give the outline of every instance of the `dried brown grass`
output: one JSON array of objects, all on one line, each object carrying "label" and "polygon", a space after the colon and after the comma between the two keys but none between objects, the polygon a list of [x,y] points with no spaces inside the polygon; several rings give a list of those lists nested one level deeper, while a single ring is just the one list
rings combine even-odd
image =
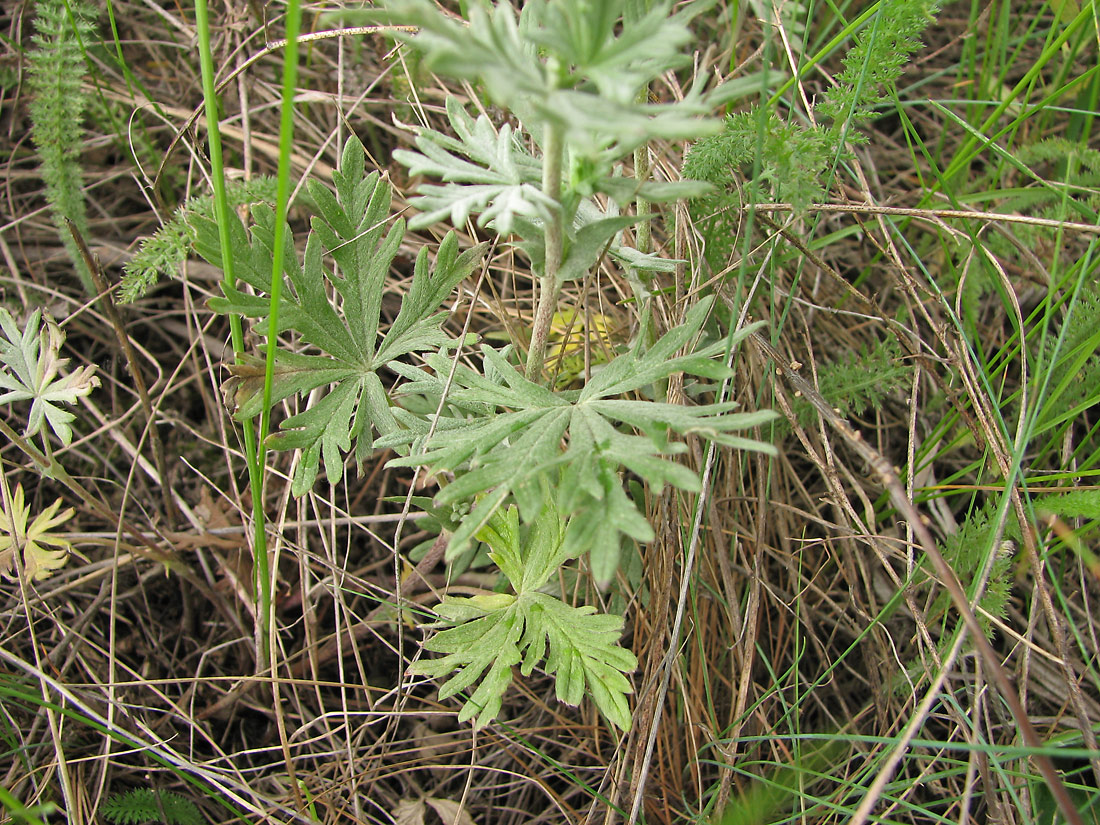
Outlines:
[{"label": "dried brown grass", "polygon": [[[422,796],[457,801],[476,823],[618,822],[639,789],[647,822],[691,822],[708,799],[719,807],[748,790],[747,776],[795,760],[792,732],[836,733],[848,744],[830,757],[834,780],[870,781],[863,768],[890,745],[858,737],[897,737],[939,666],[939,652],[916,597],[882,622],[876,620],[920,552],[907,525],[883,507],[884,489],[859,453],[827,422],[804,428],[794,422],[777,459],[719,453],[711,465],[682,634],[672,635],[697,500],[668,492],[649,503],[659,538],[641,551],[643,575],[636,588],[622,580],[631,646],[638,656],[635,727],[619,741],[587,703],[576,710],[556,704],[548,678],[524,680],[508,694],[501,723],[476,734],[454,723],[454,706],[436,701],[434,685],[397,680],[420,639],[413,618],[379,606],[395,600],[394,529],[410,478],[375,461],[344,487],[292,500],[287,481],[290,455],[272,455],[266,505],[277,572],[278,655],[272,679],[255,677],[248,493],[238,435],[219,397],[229,333],[204,307],[220,275],[198,263],[122,313],[151,394],[169,472],[163,480],[156,471],[144,415],[99,303],[85,306],[47,215],[26,134],[26,104],[17,86],[4,94],[3,287],[8,304],[43,305],[66,322],[76,361],[98,365],[104,383],[80,440],[58,456],[89,493],[119,515],[111,523],[84,506],[75,538],[87,558],[22,596],[11,583],[0,588],[0,637],[8,677],[51,696],[100,717],[135,740],[132,747],[73,717],[49,717],[43,704],[6,699],[0,783],[27,804],[72,794],[69,822],[90,822],[106,794],[137,786],[173,789],[195,799],[211,822],[231,820],[218,795],[255,821],[391,822],[403,803]],[[899,336],[915,368],[911,387],[856,426],[875,450],[913,478],[916,453],[933,428],[926,399],[942,391],[969,423],[972,442],[935,459],[931,487],[988,452],[1004,460],[1008,450],[975,383],[957,381],[976,369],[953,336],[942,305],[879,217],[829,214],[830,229],[860,222],[862,233],[830,246],[816,262],[794,255],[767,288],[790,303],[774,348],[813,385],[816,365],[885,337]],[[132,90],[114,65],[99,60],[97,95],[141,140],[110,131],[102,109],[91,120],[84,156],[94,250],[113,279],[139,236],[152,231],[181,198],[205,188],[203,150],[194,133],[175,132],[201,104],[191,20],[177,10],[115,3],[125,57],[143,91]],[[327,175],[343,135],[353,128],[403,192],[411,185],[386,156],[405,137],[391,117],[438,122],[444,89],[431,78],[417,78],[418,100],[412,107],[390,95],[409,84],[381,39],[317,41],[305,51],[297,119],[296,174]],[[996,638],[998,653],[1045,737],[1100,719],[1097,694],[1079,681],[1085,664],[1057,622],[1074,627],[1095,658],[1097,582],[1081,567],[1052,599],[1051,569],[1032,560],[1018,565],[1013,609]],[[1011,821],[1008,789],[980,751],[962,755],[968,771],[941,773],[935,748],[914,748],[900,770],[912,782],[877,811],[898,821],[918,818],[905,804],[920,802],[955,822],[972,815]],[[271,173],[277,141],[278,56],[258,60],[225,89],[226,138],[235,174]],[[1013,741],[1013,721],[987,686],[988,666],[967,652],[950,667],[942,701],[926,714],[925,737],[972,742],[972,725],[991,742]],[[465,288],[453,322],[484,333],[525,329],[531,314],[532,281],[512,252],[498,250],[477,293]],[[916,181],[893,169],[901,140],[883,132],[858,157],[866,186],[846,192],[854,203],[909,203]],[[789,410],[795,391],[763,349],[749,345],[739,357],[738,401]],[[255,8],[218,9],[216,60],[223,75],[261,49],[269,33]],[[619,275],[605,268],[584,294],[623,331],[632,327]],[[446,576],[435,568],[406,593],[413,603],[431,606]],[[1,449],[6,472],[27,482],[34,471],[10,443]],[[939,536],[954,529],[952,512],[929,501],[921,506]],[[991,346],[1011,335],[1011,326],[991,312],[981,332]],[[12,42],[26,42],[26,16],[8,11],[5,20]],[[846,277],[868,270],[863,303],[852,303]],[[675,173],[679,148],[660,146],[656,164]],[[683,307],[665,295],[658,316],[671,326]],[[402,528],[401,550],[425,538],[412,520]],[[668,254],[694,240],[686,226],[684,239],[656,234]],[[69,493],[40,478],[38,503]],[[485,586],[485,576],[472,570],[450,584]],[[700,470],[708,463],[705,443],[690,453]],[[163,507],[161,489],[169,489],[178,514]]]}]

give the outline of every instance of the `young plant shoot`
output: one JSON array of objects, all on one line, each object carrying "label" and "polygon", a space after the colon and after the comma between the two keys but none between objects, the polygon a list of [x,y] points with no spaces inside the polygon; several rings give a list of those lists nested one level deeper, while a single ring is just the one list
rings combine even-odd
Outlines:
[{"label": "young plant shoot", "polygon": [[[295,331],[299,349],[278,347],[272,401],[312,395],[312,404],[282,422],[272,447],[301,450],[292,487],[298,496],[312,488],[322,463],[330,483],[340,479],[348,451],[360,466],[375,449],[394,450],[389,467],[426,467],[441,484],[431,510],[456,513],[445,557],[450,561],[483,542],[501,574],[501,591],[470,598],[444,597],[427,649],[445,656],[415,663],[410,672],[444,678],[441,698],[471,689],[459,716],[482,725],[497,717],[515,664],[525,676],[538,667],[555,678],[557,698],[575,706],[587,693],[610,723],[625,731],[632,722],[627,701],[636,658],[618,643],[624,620],[562,601],[551,586],[559,569],[582,556],[601,587],[613,580],[623,541],[649,542],[655,536],[627,474],[657,493],[667,484],[692,493],[701,490],[699,475],[674,459],[687,448],[675,436],[699,436],[732,448],[773,451],[742,433],[771,419],[771,412],[739,413],[728,401],[687,406],[654,399],[668,377],[681,373],[721,382],[734,376],[724,357],[753,327],[719,340],[703,333],[714,298],[694,298],[678,325],[657,337],[644,328],[578,389],[554,389],[544,367],[551,325],[562,313],[562,284],[588,277],[604,257],[625,270],[671,272],[675,262],[627,246],[622,230],[654,216],[623,213],[638,196],[654,204],[698,196],[706,184],[634,179],[623,162],[653,139],[679,140],[716,132],[721,124],[705,117],[712,107],[702,89],[694,86],[676,103],[650,103],[644,92],[655,79],[688,63],[689,17],[660,2],[646,12],[614,0],[528,2],[518,14],[510,3],[471,5],[468,23],[451,19],[429,2],[393,2],[382,11],[385,22],[417,26],[406,38],[428,69],[476,85],[504,115],[473,115],[458,98],[445,101],[451,134],[422,128],[412,149],[393,153],[414,174],[437,180],[419,188],[409,226],[464,225],[470,218],[525,256],[539,285],[532,338],[498,349],[484,345],[454,361],[465,344],[444,332],[442,305],[482,259],[481,246],[460,252],[456,234],[449,232],[433,254],[422,248],[396,319],[384,329],[380,313],[388,273],[404,237],[405,221],[390,218],[390,187],[374,173],[366,174],[363,147],[349,138],[334,178],[335,193],[311,180],[308,192],[317,210],[301,261],[288,237],[279,331]],[[212,307],[258,319],[268,318],[274,213],[257,206],[250,229],[236,222],[231,231],[238,276],[258,294],[229,289]],[[241,418],[260,413],[263,370],[245,363],[234,367],[233,398]],[[221,264],[216,224],[202,217],[195,219],[196,248],[212,263]]]}]

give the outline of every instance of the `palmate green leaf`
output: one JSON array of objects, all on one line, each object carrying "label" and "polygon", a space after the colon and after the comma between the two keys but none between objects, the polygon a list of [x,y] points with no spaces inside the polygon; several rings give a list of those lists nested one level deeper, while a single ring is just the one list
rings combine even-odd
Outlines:
[{"label": "palmate green leaf", "polygon": [[563,551],[564,526],[553,499],[544,488],[544,507],[530,528],[524,543],[518,512],[514,506],[497,512],[477,534],[478,538],[490,547],[490,558],[495,562],[518,593],[533,592],[543,587],[557,570],[568,558]]},{"label": "palmate green leaf", "polygon": [[[432,431],[427,421],[395,411],[405,429],[380,436],[375,446],[404,448],[409,453],[391,460],[387,466],[428,466],[433,472],[452,471],[458,476],[435,496],[438,505],[476,500],[470,515],[453,535],[447,551],[448,560],[461,553],[509,496],[514,496],[525,521],[533,521],[543,506],[541,483],[550,471],[563,473],[557,505],[564,514],[587,511],[573,534],[617,544],[620,532],[645,541],[653,536],[641,515],[629,516],[617,475],[625,469],[646,480],[657,491],[667,484],[690,491],[699,490],[698,475],[666,457],[682,451],[684,445],[670,441],[670,434],[696,434],[730,447],[774,453],[772,446],[734,434],[775,418],[773,412],[736,413],[732,402],[691,407],[618,398],[681,371],[720,381],[733,373],[714,357],[725,353],[726,341],[719,341],[686,356],[675,353],[697,335],[713,301],[709,298],[697,303],[681,326],[670,331],[643,354],[635,350],[610,361],[581,391],[554,392],[521,376],[495,349],[481,348],[487,371],[493,369],[497,382],[466,367],[435,353],[424,358],[435,373],[405,368],[405,374],[414,380],[406,389],[441,397],[447,375],[452,375],[446,399],[454,408],[470,410],[475,415],[438,418]],[[600,518],[606,526],[598,530],[591,520]],[[579,549],[581,540],[575,538],[566,543]],[[756,327],[750,327],[738,335],[736,342]],[[486,416],[487,407],[497,412]]]},{"label": "palmate green leaf", "polygon": [[515,506],[494,514],[477,536],[491,547],[491,555],[515,590],[515,594],[495,594],[472,597],[446,597],[437,610],[441,620],[430,627],[440,631],[425,643],[426,650],[446,654],[440,659],[417,661],[408,672],[439,678],[458,670],[440,689],[441,700],[480,683],[459,712],[460,722],[477,716],[476,726],[481,727],[498,716],[503,696],[512,679],[511,667],[519,663],[521,675],[528,676],[545,660],[544,671],[554,676],[557,699],[576,707],[587,692],[605,717],[623,731],[629,730],[632,721],[626,696],[634,690],[625,675],[638,667],[635,655],[618,644],[624,622],[620,616],[596,614],[591,606],[574,607],[539,591],[567,557],[563,541],[567,530],[551,498],[547,499],[541,513],[524,536]]},{"label": "palmate green leaf", "polygon": [[0,363],[6,369],[0,370],[0,405],[25,400],[32,401],[24,434],[28,437],[34,436],[47,424],[64,445],[68,445],[72,439],[71,423],[76,417],[60,405],[74,405],[79,399],[88,395],[100,383],[93,366],[81,367],[68,374],[61,374],[69,359],[58,356],[66,336],[48,316],[44,325],[41,310],[35,310],[22,330],[8,311],[0,307]]},{"label": "palmate green leaf", "polygon": [[[425,645],[428,650],[449,654],[440,659],[419,661],[409,668],[409,673],[441,678],[453,670],[459,671],[441,686],[439,694],[441,701],[467,689],[485,674],[480,685],[465,703],[459,715],[459,722],[478,716],[475,726],[481,727],[496,717],[500,710],[503,694],[512,681],[511,667],[521,661],[519,641],[523,632],[523,618],[517,601],[511,596],[506,604],[501,604],[499,599],[488,599],[483,607],[475,598],[447,598],[444,604],[461,610],[466,617],[461,623],[432,637]],[[445,618],[434,627],[448,627],[449,621]]]},{"label": "palmate green leaf", "polygon": [[544,637],[549,648],[545,671],[556,676],[556,694],[559,701],[577,706],[587,689],[598,707],[611,722],[624,731],[631,729],[631,719],[626,695],[634,691],[624,674],[636,669],[637,661],[633,653],[618,646],[623,624],[621,617],[596,613],[592,606],[574,607],[543,593],[533,593],[528,596],[527,621],[527,637],[541,645]]},{"label": "palmate green leaf", "polygon": [[[291,489],[300,496],[313,486],[322,461],[330,483],[341,477],[345,453],[352,450],[360,466],[371,449],[371,430],[388,433],[397,428],[378,370],[411,353],[441,348],[451,340],[440,328],[445,314],[438,310],[458,282],[468,275],[481,251],[479,246],[460,254],[456,236],[450,232],[440,244],[433,267],[422,247],[397,317],[380,337],[380,315],[387,276],[404,235],[404,222],[398,218],[389,229],[391,190],[377,173],[365,174],[365,152],[356,138],[346,143],[338,170],[334,173],[335,193],[311,180],[309,193],[320,214],[314,217],[301,262],[287,231],[284,286],[279,314],[279,331],[295,330],[302,344],[316,348],[321,354],[276,351],[272,402],[328,387],[309,408],[285,420],[270,442],[274,448],[302,450]],[[250,295],[230,286],[224,297],[210,300],[213,310],[261,319],[253,327],[258,335],[267,337],[270,308],[270,264],[273,254],[274,212],[265,205],[254,210],[255,223],[248,232],[237,219],[229,221],[236,275],[260,294]],[[234,377],[230,388],[239,417],[251,417],[261,412],[264,369],[257,360],[230,367]],[[217,225],[200,217],[195,224],[197,251],[217,266],[221,264]],[[338,266],[336,272],[326,264],[326,252]]]},{"label": "palmate green leaf", "polygon": [[584,459],[567,463],[558,482],[563,511],[572,512],[564,546],[571,557],[587,550],[589,555],[589,571],[599,587],[607,587],[618,570],[623,535],[641,543],[652,541],[655,536],[651,525],[625,491],[618,467],[601,455],[593,453]]}]

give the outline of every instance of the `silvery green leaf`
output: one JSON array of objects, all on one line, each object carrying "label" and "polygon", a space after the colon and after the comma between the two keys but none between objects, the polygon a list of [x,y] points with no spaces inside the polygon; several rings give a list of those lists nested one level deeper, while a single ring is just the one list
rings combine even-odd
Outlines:
[{"label": "silvery green leaf", "polygon": [[61,373],[70,360],[58,355],[66,336],[51,318],[43,318],[40,310],[35,310],[22,330],[8,311],[0,306],[0,361],[6,369],[0,371],[0,405],[28,399],[32,402],[24,432],[26,437],[35,436],[46,423],[63,444],[68,445],[72,439],[71,423],[76,417],[60,405],[74,405],[79,399],[88,395],[100,383],[93,366],[81,367],[68,374]]},{"label": "silvery green leaf", "polygon": [[[408,159],[401,161],[410,166],[410,174],[432,174],[446,181],[465,181],[477,183],[539,183],[541,179],[541,162],[531,155],[507,123],[497,131],[485,114],[473,119],[454,96],[446,99],[447,116],[457,139],[427,128],[419,132],[416,143],[423,153],[423,157],[417,157],[415,153],[401,151]],[[468,157],[472,163],[464,161],[458,155]]]},{"label": "silvery green leaf", "polygon": [[544,47],[570,68],[571,79],[581,79],[600,97],[625,103],[633,101],[644,86],[666,72],[683,65],[689,59],[681,50],[693,37],[683,20],[669,17],[670,3],[661,2],[640,18],[622,20],[622,0],[559,0],[541,3],[541,26],[528,34],[530,38]]},{"label": "silvery green leaf", "polygon": [[513,506],[494,514],[477,534],[477,538],[489,545],[491,555],[518,594],[536,591],[543,587],[566,559],[562,552],[562,544],[566,525],[562,522],[552,497],[545,488],[541,492],[545,504],[524,538],[517,509]]},{"label": "silvery green leaf", "polygon": [[652,203],[660,203],[683,199],[690,199],[704,196],[715,189],[713,184],[702,181],[689,180],[671,181],[648,181],[640,182],[631,178],[617,177],[607,177],[599,182],[597,190],[608,195],[622,206],[640,196]]},{"label": "silvery green leaf", "polygon": [[528,621],[537,627],[547,640],[549,648],[545,670],[556,677],[556,695],[561,702],[574,705],[579,703],[586,690],[608,720],[621,730],[628,731],[632,723],[626,698],[634,689],[624,674],[636,669],[637,661],[633,654],[617,644],[622,628],[622,618],[593,612],[591,607],[573,607],[546,594],[532,593],[529,598],[531,605],[527,610]]},{"label": "silvery green leaf", "polygon": [[535,26],[532,11],[525,8],[518,18],[510,3],[470,3],[468,26],[441,13],[434,4],[423,0],[389,0],[379,16],[388,23],[416,25],[417,34],[403,36],[424,55],[426,66],[435,72],[457,78],[481,81],[496,102],[518,112],[522,110],[524,100],[536,96],[551,85],[551,76],[528,34]]},{"label": "silvery green leaf", "polygon": [[570,240],[557,277],[562,281],[572,280],[586,276],[623,229],[645,218],[632,215],[603,218],[581,226]]},{"label": "silvery green leaf", "polygon": [[394,152],[394,158],[407,167],[412,175],[430,175],[444,181],[444,185],[422,184],[411,204],[423,212],[410,222],[415,229],[446,219],[456,226],[462,226],[471,215],[479,215],[479,225],[492,224],[499,234],[511,234],[519,215],[544,222],[560,207],[541,191],[541,163],[526,151],[506,123],[498,132],[485,115],[472,119],[454,98],[447,98],[448,117],[458,139],[430,130],[422,130],[415,140],[419,153],[401,149]]},{"label": "silvery green leaf", "polygon": [[[695,434],[744,449],[775,453],[772,446],[733,434],[774,418],[773,412],[735,413],[733,403],[690,406],[633,401],[620,398],[681,371],[719,380],[733,374],[716,356],[724,355],[727,342],[721,340],[687,356],[676,354],[697,335],[714,299],[706,298],[689,312],[684,324],[668,332],[643,353],[635,349],[612,360],[579,391],[555,392],[527,379],[508,364],[497,351],[484,346],[480,352],[501,379],[497,383],[461,364],[453,367],[449,359],[431,354],[424,356],[436,377],[425,377],[425,384],[436,383],[435,393],[459,408],[473,403],[495,407],[496,415],[438,420],[431,435],[421,427],[392,432],[375,445],[408,449],[386,466],[426,466],[434,472],[455,472],[457,477],[436,495],[437,505],[477,500],[466,522],[452,537],[446,556],[453,559],[512,495],[522,506],[545,479],[560,471],[569,475],[571,463],[588,461],[595,454],[603,470],[626,468],[659,489],[664,483],[688,490],[698,490],[698,475],[668,458],[684,449],[672,436]],[[637,520],[622,515],[622,499],[599,486],[590,488],[583,497],[565,497],[557,502],[565,517],[591,505],[604,514],[617,531],[640,538],[644,533]],[[537,507],[521,506],[521,516],[528,521],[537,517]],[[751,329],[735,336],[734,345]]]},{"label": "silvery green leaf", "polygon": [[379,15],[388,22],[418,25],[418,33],[405,38],[422,53],[428,67],[440,73],[482,83],[494,102],[513,112],[535,134],[549,123],[561,129],[570,151],[607,164],[630,153],[634,148],[653,138],[680,139],[698,137],[721,129],[719,122],[706,119],[714,108],[697,87],[674,103],[639,102],[639,93],[653,81],[690,60],[682,48],[693,39],[687,23],[706,3],[690,3],[690,11],[670,15],[671,2],[656,3],[645,14],[624,16],[621,0],[528,0],[518,18],[510,2],[470,3],[467,26],[435,10],[426,0],[390,0]]},{"label": "silvery green leaf", "polygon": [[505,185],[449,184],[443,186],[423,185],[418,188],[419,196],[409,202],[423,212],[410,221],[412,228],[424,228],[445,220],[455,226],[463,226],[471,215],[479,215],[478,224],[482,226],[491,225],[501,235],[511,234],[519,216],[543,219],[558,205],[532,184]]},{"label": "silvery green leaf", "polygon": [[575,153],[588,155],[606,164],[619,159],[653,139],[682,140],[693,139],[721,132],[721,121],[704,118],[711,110],[710,104],[700,95],[691,95],[675,104],[621,103],[606,100],[594,95],[567,89],[552,91],[529,104],[539,119],[556,125],[565,130],[565,140]]},{"label": "silvery green leaf", "polygon": [[657,254],[649,253],[643,253],[632,247],[612,244],[607,253],[623,267],[639,271],[658,272],[675,272],[677,263],[685,263],[674,259],[664,258]]}]

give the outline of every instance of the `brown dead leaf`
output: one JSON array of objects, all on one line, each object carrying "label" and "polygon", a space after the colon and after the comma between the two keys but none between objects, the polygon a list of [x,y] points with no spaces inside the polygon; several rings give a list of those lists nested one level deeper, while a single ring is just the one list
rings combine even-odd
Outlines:
[{"label": "brown dead leaf", "polygon": [[435,810],[445,825],[477,825],[473,819],[459,803],[451,800],[428,797],[424,801]]}]

